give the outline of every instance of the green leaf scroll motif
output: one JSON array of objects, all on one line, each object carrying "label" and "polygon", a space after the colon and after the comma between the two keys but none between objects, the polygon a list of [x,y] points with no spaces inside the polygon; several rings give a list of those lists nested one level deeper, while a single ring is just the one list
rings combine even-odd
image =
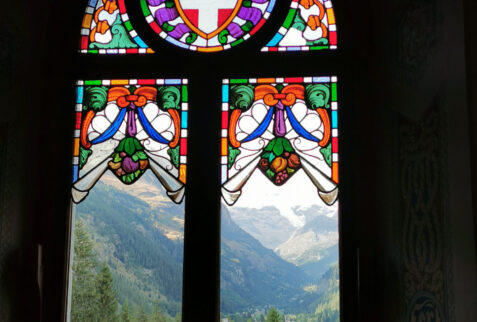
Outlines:
[{"label": "green leaf scroll motif", "polygon": [[312,109],[323,108],[329,108],[330,93],[330,89],[328,85],[320,84],[314,84],[306,86],[306,100],[308,108]]},{"label": "green leaf scroll motif", "polygon": [[92,150],[83,148],[84,147],[80,146],[79,161],[79,168],[82,169],[87,162],[87,161],[89,157],[92,153]]},{"label": "green leaf scroll motif", "polygon": [[288,153],[294,152],[294,150],[287,138],[277,137],[269,142],[265,148],[264,151],[265,151],[264,156],[266,153],[268,157],[268,152],[272,152],[273,155],[277,157],[281,156],[284,152],[290,152]]},{"label": "green leaf scroll motif", "polygon": [[139,46],[133,42],[123,24],[119,14],[118,15],[114,23],[112,24],[110,29],[112,37],[111,41],[107,44],[95,42],[93,42],[88,46],[92,49],[98,48],[102,49],[117,48],[136,48]]},{"label": "green leaf scroll motif", "polygon": [[174,166],[174,167],[178,169],[179,167],[179,146],[176,146],[178,147],[168,149],[168,151],[167,152],[171,159],[172,163]]},{"label": "green leaf scroll motif", "polygon": [[159,87],[158,90],[158,99],[159,107],[164,110],[171,109],[169,108],[179,109],[180,97],[180,92],[178,88],[174,86],[165,86],[163,87]]},{"label": "green leaf scroll motif", "polygon": [[293,23],[291,27],[296,29],[300,31],[304,31],[306,28],[306,23],[302,18],[298,12],[297,13],[295,16]]},{"label": "green leaf scroll motif", "polygon": [[332,164],[332,159],[331,144],[328,144],[327,146],[320,149],[321,154],[323,155],[326,162],[331,168]]},{"label": "green leaf scroll motif", "polygon": [[230,100],[231,109],[239,109],[243,111],[249,109],[254,101],[254,91],[253,86],[249,85],[237,85],[231,87]]},{"label": "green leaf scroll motif", "polygon": [[230,35],[230,32],[226,29],[225,29],[219,33],[218,39],[221,44],[224,45],[227,43],[228,37],[226,36]]},{"label": "green leaf scroll motif", "polygon": [[242,152],[238,149],[232,148],[234,147],[229,146],[228,149],[228,169],[230,169],[235,162],[236,157]]},{"label": "green leaf scroll motif", "polygon": [[248,32],[247,33],[251,31],[254,26],[252,22],[248,21],[243,25],[242,24],[241,28],[244,32]]},{"label": "green leaf scroll motif", "polygon": [[91,86],[85,88],[85,96],[84,101],[83,110],[90,110],[99,111],[103,110],[107,102],[107,93],[108,89],[103,86]]},{"label": "green leaf scroll motif", "polygon": [[197,33],[191,32],[190,32],[188,36],[186,38],[186,43],[188,44],[192,44],[198,37]]},{"label": "green leaf scroll motif", "polygon": [[128,156],[132,156],[134,155],[136,151],[143,151],[144,149],[139,140],[133,137],[127,137],[122,140],[116,148],[115,152],[121,153],[119,152],[125,152]]}]

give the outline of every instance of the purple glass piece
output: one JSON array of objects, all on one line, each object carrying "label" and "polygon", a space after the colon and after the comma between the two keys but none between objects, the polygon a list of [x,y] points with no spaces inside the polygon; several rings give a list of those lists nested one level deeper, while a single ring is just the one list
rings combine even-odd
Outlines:
[{"label": "purple glass piece", "polygon": [[244,33],[240,26],[236,23],[232,22],[227,28],[227,29],[234,38],[238,38],[242,36]]},{"label": "purple glass piece", "polygon": [[157,6],[165,2],[167,0],[147,0],[148,4],[152,6]]},{"label": "purple glass piece", "polygon": [[256,25],[261,18],[262,17],[262,13],[259,9],[251,7],[247,8],[248,7],[241,7],[238,13],[238,17],[245,20],[251,21],[253,25]]},{"label": "purple glass piece", "polygon": [[286,132],[286,128],[284,114],[284,106],[283,104],[280,100],[276,105],[276,111],[275,116],[274,129],[275,135],[279,137],[283,137],[284,136]]},{"label": "purple glass piece", "polygon": [[130,173],[134,172],[138,170],[139,166],[138,162],[133,161],[131,157],[125,157],[122,162],[122,167],[126,173]]},{"label": "purple glass piece", "polygon": [[174,38],[179,39],[185,34],[191,31],[191,30],[188,26],[183,23],[178,23],[180,24],[176,25],[175,29],[170,32],[169,33],[170,36]]},{"label": "purple glass piece", "polygon": [[174,8],[160,8],[162,9],[158,9],[155,13],[155,16],[156,20],[162,28],[163,23],[172,20],[176,19],[178,17],[178,13],[176,9]]},{"label": "purple glass piece", "polygon": [[133,137],[136,135],[137,131],[135,116],[135,107],[133,103],[130,104],[131,109],[128,111],[127,118],[127,132],[128,136]]}]

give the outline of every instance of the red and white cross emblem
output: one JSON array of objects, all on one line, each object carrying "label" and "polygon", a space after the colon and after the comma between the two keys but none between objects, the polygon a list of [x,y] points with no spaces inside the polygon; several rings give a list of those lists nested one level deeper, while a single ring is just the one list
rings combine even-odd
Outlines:
[{"label": "red and white cross emblem", "polygon": [[203,33],[207,35],[214,33],[216,31],[227,22],[231,16],[241,4],[242,0],[176,0],[176,5],[180,6],[179,13],[181,10],[187,18],[186,24],[188,21],[195,27]]}]

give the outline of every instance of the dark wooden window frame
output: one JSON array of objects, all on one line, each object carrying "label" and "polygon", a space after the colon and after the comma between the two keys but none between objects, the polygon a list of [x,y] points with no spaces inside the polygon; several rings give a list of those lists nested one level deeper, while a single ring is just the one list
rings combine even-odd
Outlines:
[{"label": "dark wooden window frame", "polygon": [[[289,9],[290,0],[277,1],[272,14],[261,30],[242,44],[230,50],[216,53],[196,53],[176,47],[156,35],[147,24],[140,10],[139,0],[125,1],[131,22],[138,34],[157,53],[145,55],[87,55],[76,53],[69,56],[64,50],[77,50],[80,26],[87,1],[72,5],[55,7],[52,11],[55,15],[70,15],[59,20],[68,22],[63,33],[72,38],[64,39],[61,46],[53,46],[47,57],[46,63],[59,63],[63,67],[69,66],[69,70],[55,70],[45,81],[59,80],[58,73],[62,74],[60,88],[61,92],[56,107],[59,117],[65,121],[59,128],[63,134],[60,152],[70,152],[73,140],[75,94],[73,89],[77,79],[152,78],[187,78],[189,82],[189,129],[187,183],[185,205],[185,233],[183,287],[183,321],[219,321],[220,259],[220,181],[219,165],[221,90],[222,78],[284,77],[303,76],[338,76],[340,184],[340,296],[342,321],[356,321],[359,314],[359,294],[356,228],[357,219],[352,210],[354,185],[353,164],[355,157],[352,153],[354,120],[356,115],[352,108],[353,98],[353,39],[353,23],[351,1],[333,0],[338,30],[338,50],[326,51],[261,53],[261,49],[279,29]],[[43,321],[57,321],[65,318],[67,261],[69,233],[65,234],[70,224],[69,208],[71,173],[71,154],[66,154],[63,162],[58,166],[59,172],[54,177],[57,182],[57,205],[46,208],[52,210],[37,220],[42,232],[37,238],[44,246],[45,267],[43,277],[42,308]]]}]

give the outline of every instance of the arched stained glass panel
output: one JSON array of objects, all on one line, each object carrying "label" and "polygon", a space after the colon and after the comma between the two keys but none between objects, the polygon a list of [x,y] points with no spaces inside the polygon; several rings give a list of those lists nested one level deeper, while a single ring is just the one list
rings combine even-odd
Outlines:
[{"label": "arched stained glass panel", "polygon": [[132,26],[125,8],[124,0],[90,0],[87,6],[83,19],[81,32],[80,53],[108,54],[138,54],[153,53],[153,50],[148,47],[137,34]]},{"label": "arched stained glass panel", "polygon": [[183,48],[195,51],[212,52],[229,49],[243,42],[255,34],[262,26],[268,18],[275,4],[275,0],[227,0],[223,1],[211,0],[200,1],[190,0],[140,0],[144,16],[151,27],[158,35],[173,44]]},{"label": "arched stained glass panel", "polygon": [[292,0],[291,6],[287,16],[282,26],[278,32],[266,46],[261,50],[270,52],[283,51],[297,51],[312,50],[337,49],[337,30],[334,12],[331,0]]}]

